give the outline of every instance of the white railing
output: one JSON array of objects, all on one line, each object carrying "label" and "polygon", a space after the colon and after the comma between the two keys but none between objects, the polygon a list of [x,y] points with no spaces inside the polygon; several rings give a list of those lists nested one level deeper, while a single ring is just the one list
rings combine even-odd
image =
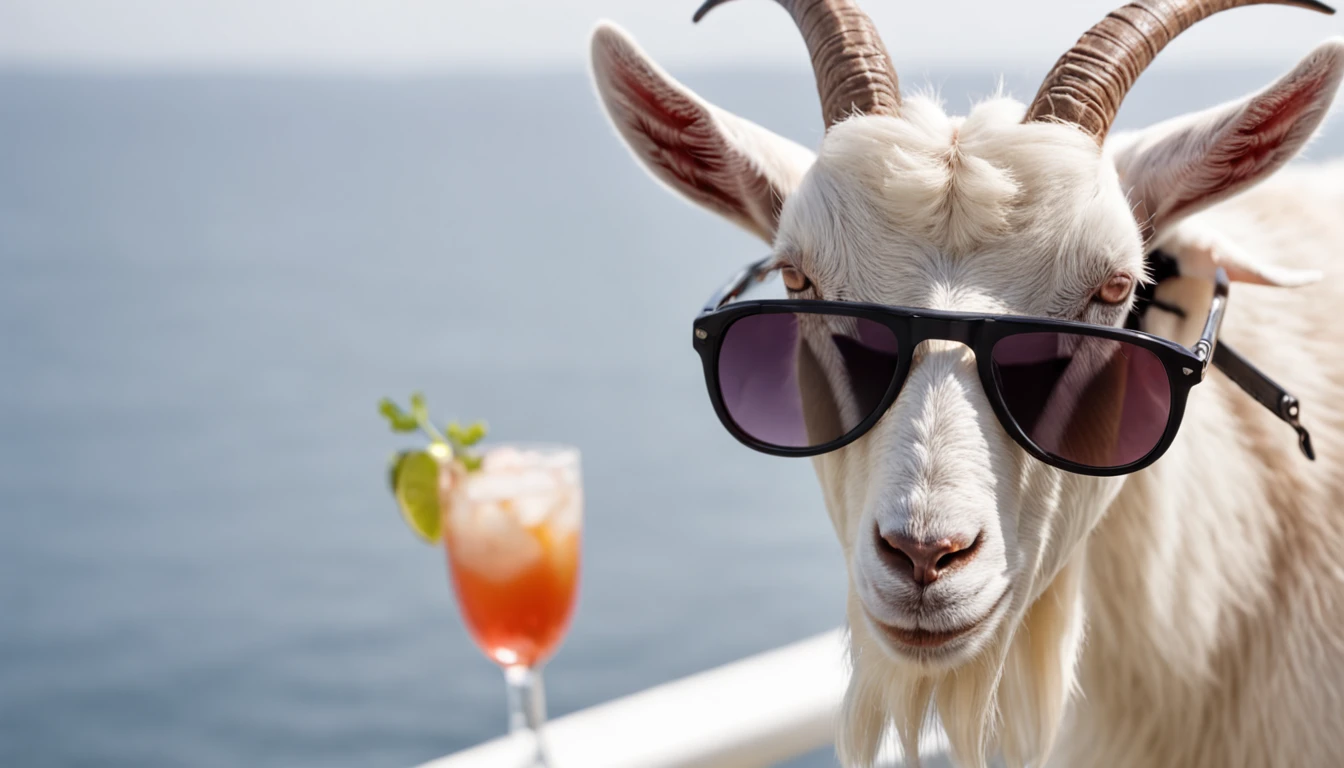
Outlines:
[{"label": "white railing", "polygon": [[[546,730],[548,750],[556,768],[763,768],[831,744],[835,721],[848,674],[842,630],[836,630],[552,720]],[[422,768],[495,768],[517,763],[519,744],[504,737],[425,764]],[[930,744],[930,751],[940,751],[936,741]]]}]

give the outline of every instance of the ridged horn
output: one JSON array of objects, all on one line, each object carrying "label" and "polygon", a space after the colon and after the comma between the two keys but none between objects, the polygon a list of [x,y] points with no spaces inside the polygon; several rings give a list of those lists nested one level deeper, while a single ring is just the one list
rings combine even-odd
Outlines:
[{"label": "ridged horn", "polygon": [[1074,124],[1103,143],[1124,98],[1139,76],[1167,44],[1197,22],[1223,10],[1258,4],[1288,5],[1333,14],[1333,8],[1314,0],[1136,0],[1114,11],[1084,34],[1074,46],[1060,58],[1043,82],[1025,117],[1025,122],[1057,121]]},{"label": "ridged horn", "polygon": [[[851,0],[777,0],[790,14],[803,36],[810,55],[827,128],[855,114],[896,116],[901,103],[898,80],[889,56],[871,19]],[[710,10],[730,0],[705,0],[692,19],[698,23]]]}]

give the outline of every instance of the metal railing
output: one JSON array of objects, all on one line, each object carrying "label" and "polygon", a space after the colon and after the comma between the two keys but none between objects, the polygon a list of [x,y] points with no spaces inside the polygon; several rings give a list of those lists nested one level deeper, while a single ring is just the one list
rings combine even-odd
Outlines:
[{"label": "metal railing", "polygon": [[[554,719],[546,725],[547,748],[556,768],[763,768],[832,744],[836,717],[849,674],[842,630],[836,630]],[[517,763],[519,744],[503,737],[425,764],[420,768],[495,768]],[[930,743],[930,751],[941,751],[937,739]]]}]

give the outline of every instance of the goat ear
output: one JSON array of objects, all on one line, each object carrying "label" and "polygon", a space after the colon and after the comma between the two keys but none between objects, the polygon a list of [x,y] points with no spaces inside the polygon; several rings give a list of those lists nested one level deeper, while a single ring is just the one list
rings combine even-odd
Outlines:
[{"label": "goat ear", "polygon": [[1112,150],[1118,172],[1146,237],[1153,241],[1182,219],[1253,185],[1280,169],[1307,143],[1326,116],[1344,71],[1344,39],[1334,38],[1317,47],[1288,74],[1264,90],[1245,99],[1161,123],[1139,132],[1118,137]]},{"label": "goat ear", "polygon": [[761,127],[711,105],[677,82],[652,61],[622,29],[604,21],[593,33],[591,51],[593,79],[608,116],[633,153],[654,177],[690,200],[729,219],[769,242],[773,240],[781,208],[815,158],[812,152]]}]

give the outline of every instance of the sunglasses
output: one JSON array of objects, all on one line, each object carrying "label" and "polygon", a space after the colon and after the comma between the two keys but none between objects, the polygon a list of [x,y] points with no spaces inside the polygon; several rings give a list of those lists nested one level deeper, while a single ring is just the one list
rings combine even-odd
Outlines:
[{"label": "sunglasses", "polygon": [[[1137,330],[1044,318],[953,312],[825,300],[733,300],[772,271],[774,259],[766,258],[748,267],[714,295],[694,323],[694,345],[701,357],[710,397],[721,422],[734,437],[755,450],[779,456],[812,456],[834,451],[856,440],[874,426],[899,395],[920,344],[934,339],[958,342],[972,349],[981,383],[999,423],[1012,439],[1039,461],[1069,472],[1102,477],[1130,473],[1152,464],[1169,448],[1179,428],[1190,389],[1203,380],[1214,355],[1228,294],[1228,278],[1218,268],[1214,294],[1201,336],[1192,349]],[[1228,358],[1253,371],[1237,382],[1254,395],[1249,384],[1260,385],[1266,406],[1290,412],[1296,429],[1297,401],[1238,357]]]}]

